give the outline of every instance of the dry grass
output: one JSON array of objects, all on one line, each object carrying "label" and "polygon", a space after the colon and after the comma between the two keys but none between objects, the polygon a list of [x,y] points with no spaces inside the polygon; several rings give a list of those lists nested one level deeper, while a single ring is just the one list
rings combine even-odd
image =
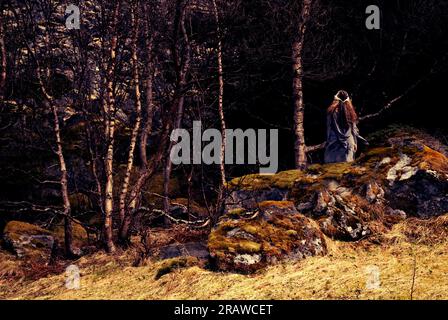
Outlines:
[{"label": "dry grass", "polygon": [[[433,227],[429,223],[414,220],[410,229],[410,221],[405,221],[395,226],[391,232],[383,237],[383,245],[373,245],[366,241],[354,244],[337,242],[330,243],[328,256],[314,257],[295,263],[289,262],[270,267],[261,272],[251,275],[212,272],[195,266],[176,270],[155,281],[155,276],[162,265],[162,262],[151,262],[141,267],[130,267],[132,258],[128,256],[110,257],[102,254],[80,259],[77,263],[81,270],[81,288],[77,290],[67,290],[64,285],[64,275],[51,276],[31,282],[0,282],[0,298],[7,299],[410,299],[415,257],[416,265],[413,299],[448,299],[448,243],[440,237],[436,242],[433,235],[426,241],[413,241],[413,237],[429,235],[428,229]],[[365,269],[371,265],[379,268],[381,283],[379,289],[366,289],[367,274]],[[446,230],[447,217],[441,217],[434,220],[433,224]]]}]

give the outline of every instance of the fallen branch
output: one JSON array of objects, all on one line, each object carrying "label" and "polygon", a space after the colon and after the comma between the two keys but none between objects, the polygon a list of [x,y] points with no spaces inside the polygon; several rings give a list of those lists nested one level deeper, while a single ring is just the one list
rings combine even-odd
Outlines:
[{"label": "fallen branch", "polygon": [[[67,218],[73,222],[82,226],[87,231],[94,233],[98,231],[97,229],[89,226],[81,222],[70,215],[64,213],[62,207],[43,206],[34,204],[26,201],[22,201],[16,202],[7,201],[0,203],[12,208],[2,208],[2,210],[7,211],[12,211],[12,213],[29,212],[52,213]],[[28,207],[17,208],[12,207],[14,206],[22,206],[25,205]]]},{"label": "fallen branch", "polygon": [[[155,213],[159,213],[160,216],[164,216],[168,218],[170,220],[176,223],[181,223],[194,226],[196,228],[201,228],[205,227],[210,224],[210,219],[199,220],[195,221],[189,221],[182,219],[178,219],[173,217],[169,214],[163,210],[157,209],[152,209],[151,211]],[[142,208],[138,209],[141,210]],[[201,225],[196,225],[199,224]]]}]

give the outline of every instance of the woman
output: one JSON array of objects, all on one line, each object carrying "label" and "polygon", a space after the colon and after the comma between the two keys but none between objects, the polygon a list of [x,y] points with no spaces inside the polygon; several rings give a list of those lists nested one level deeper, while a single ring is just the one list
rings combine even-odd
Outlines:
[{"label": "woman", "polygon": [[358,140],[366,144],[368,144],[366,140],[360,136],[357,126],[358,118],[347,91],[341,90],[334,96],[334,99],[327,111],[327,140],[324,158],[325,163],[346,162],[350,162],[354,160],[355,152],[356,154]]}]

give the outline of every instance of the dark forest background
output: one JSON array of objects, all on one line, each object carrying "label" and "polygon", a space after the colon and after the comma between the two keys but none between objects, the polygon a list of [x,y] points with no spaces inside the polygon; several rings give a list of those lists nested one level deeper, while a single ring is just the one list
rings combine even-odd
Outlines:
[{"label": "dark forest background", "polygon": [[[55,106],[60,121],[62,142],[68,173],[68,185],[73,215],[79,218],[97,211],[104,215],[103,194],[107,178],[104,162],[109,137],[102,135],[104,116],[101,110],[102,102],[109,94],[106,83],[111,83],[115,103],[113,116],[117,121],[113,155],[115,208],[112,215],[118,215],[118,195],[124,175],[132,130],[136,118],[133,68],[137,65],[142,94],[142,123],[153,120],[147,148],[150,161],[156,163],[144,184],[162,185],[163,161],[166,151],[159,147],[167,143],[162,136],[167,123],[174,126],[172,107],[182,95],[185,103],[181,127],[190,128],[193,120],[201,120],[205,128],[220,128],[217,99],[219,90],[216,51],[219,35],[211,1],[201,0],[132,1],[121,3],[114,23],[116,4],[122,1],[99,1],[2,0],[0,7],[6,69],[0,109],[0,197],[4,223],[13,215],[34,213],[33,217],[47,214],[43,207],[59,206],[61,195],[57,181],[60,177],[58,158],[51,150],[54,146],[54,122],[50,107]],[[325,141],[326,109],[339,89],[346,89],[352,97],[355,108],[361,117],[379,111],[391,101],[391,107],[378,116],[362,121],[359,126],[363,137],[392,125],[407,125],[424,129],[446,140],[448,134],[445,115],[448,67],[448,1],[432,0],[354,1],[314,0],[304,40],[303,58],[303,88],[305,112],[305,136],[307,145],[319,144]],[[224,91],[223,107],[227,128],[279,128],[279,171],[294,168],[294,149],[291,44],[299,24],[302,1],[276,0],[231,0],[217,2],[222,43]],[[204,206],[219,198],[219,168],[215,166],[178,166],[171,175],[180,182],[162,196],[174,198],[185,194]],[[80,7],[81,30],[67,30],[65,9],[70,2]],[[365,25],[367,5],[378,5],[381,11],[381,30],[368,30]],[[259,170],[256,166],[226,166],[227,179]],[[144,170],[140,157],[135,155],[130,184],[130,189]],[[147,114],[148,95],[143,93],[152,74],[153,114]],[[187,54],[191,60],[184,85],[179,81]],[[309,163],[322,162],[321,150],[308,154]],[[114,35],[118,44],[114,63],[109,58]],[[94,179],[91,168],[92,161],[97,162],[98,182]],[[42,85],[50,92],[51,100],[42,95]],[[42,73],[42,82],[38,82],[37,69]],[[135,24],[140,25],[134,39]],[[147,205],[146,200],[139,200],[141,206]],[[153,42],[148,50],[148,38]],[[135,51],[137,60],[131,58]],[[174,52],[181,57],[177,61]]]}]

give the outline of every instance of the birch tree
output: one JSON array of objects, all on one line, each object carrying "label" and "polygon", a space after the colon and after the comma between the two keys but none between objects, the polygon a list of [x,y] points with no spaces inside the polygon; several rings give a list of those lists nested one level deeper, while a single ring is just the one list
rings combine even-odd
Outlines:
[{"label": "birch tree", "polygon": [[120,226],[123,225],[126,212],[126,204],[130,179],[134,164],[134,156],[137,139],[140,128],[141,118],[141,98],[137,49],[137,44],[139,32],[139,22],[136,3],[134,4],[131,9],[132,32],[131,53],[131,60],[133,76],[134,100],[136,119],[131,134],[129,149],[125,174],[121,190],[119,201],[119,214]]},{"label": "birch tree", "polygon": [[0,63],[0,104],[2,104],[4,99],[7,72],[6,67],[7,69],[7,63],[6,50],[4,37],[5,37],[4,31],[3,20],[3,6],[1,6],[0,9]]},{"label": "birch tree", "polygon": [[114,199],[113,194],[114,176],[113,172],[114,156],[115,120],[116,107],[115,105],[114,78],[116,66],[116,58],[118,39],[117,25],[121,6],[121,0],[116,0],[114,7],[112,19],[109,30],[111,35],[109,54],[109,63],[106,76],[106,124],[107,150],[105,160],[105,173],[106,179],[104,195],[104,236],[106,248],[108,252],[113,253],[116,249],[113,240],[113,223],[112,216],[114,208]]},{"label": "birch tree", "polygon": [[295,141],[294,145],[295,157],[295,165],[297,169],[304,169],[307,163],[306,156],[306,151],[304,125],[304,108],[303,85],[303,63],[302,56],[306,33],[307,25],[311,12],[312,0],[304,0],[302,4],[299,23],[294,35],[292,46],[292,58],[293,80],[292,86],[293,90],[294,116],[294,127]]},{"label": "birch tree", "polygon": [[220,167],[221,185],[223,189],[226,183],[225,164],[226,133],[226,124],[225,120],[223,102],[224,90],[223,67],[222,59],[223,55],[222,44],[222,33],[220,23],[219,13],[218,6],[216,0],[212,0],[213,7],[213,11],[216,24],[216,31],[218,40],[217,49],[218,80],[219,84],[218,103],[218,111],[220,120],[222,140],[220,154]]},{"label": "birch tree", "polygon": [[[176,3],[176,13],[179,17],[179,28],[183,38],[184,46],[184,54],[182,58],[179,54],[179,50],[177,50],[177,45],[175,42],[175,49],[173,53],[173,59],[177,67],[177,83],[175,96],[173,105],[175,113],[173,129],[180,128],[184,112],[185,94],[188,73],[190,68],[191,58],[191,49],[186,27],[185,25],[186,13],[188,6],[188,1],[178,0]],[[169,182],[171,175],[172,167],[172,163],[170,159],[170,153],[174,144],[171,140],[166,154],[164,176],[164,208],[165,212],[168,212],[170,207],[169,192]],[[175,32],[177,39],[177,28]],[[165,221],[169,224],[169,219]]]},{"label": "birch tree", "polygon": [[[51,75],[49,67],[43,67],[37,55],[37,49],[31,48],[27,41],[26,37],[23,33],[23,42],[29,55],[30,55],[35,67],[36,76],[38,85],[44,99],[44,104],[50,107],[53,118],[53,131],[55,142],[55,146],[53,150],[57,156],[60,174],[59,182],[63,208],[62,212],[64,220],[64,237],[65,253],[68,258],[72,258],[76,256],[73,246],[73,232],[71,212],[71,207],[68,188],[68,178],[67,167],[62,145],[62,141],[59,117],[58,112],[58,107],[53,96],[51,94],[47,84],[51,80],[47,77]],[[17,22],[20,23],[20,14],[13,8],[12,8]],[[46,45],[46,53],[51,55],[52,51],[51,47],[48,47],[48,42]],[[44,37],[48,38],[49,36],[47,31]],[[45,78],[43,77],[43,73],[48,76]]]}]

